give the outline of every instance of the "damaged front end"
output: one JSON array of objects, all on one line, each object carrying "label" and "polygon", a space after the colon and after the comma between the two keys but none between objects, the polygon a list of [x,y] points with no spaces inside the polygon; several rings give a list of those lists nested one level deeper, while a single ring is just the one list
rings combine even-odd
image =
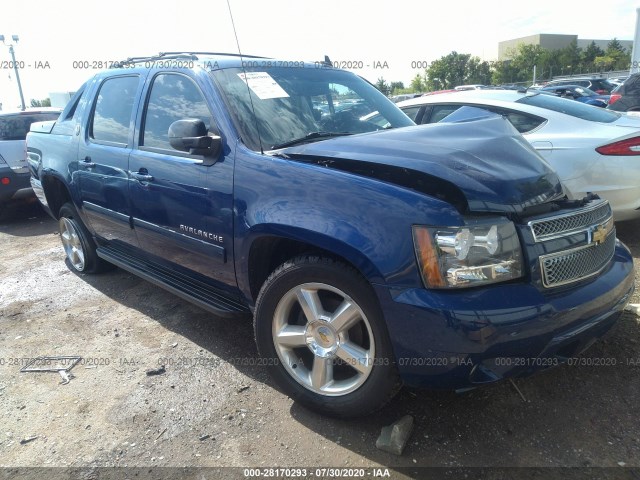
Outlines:
[{"label": "damaged front end", "polygon": [[[522,215],[528,208],[563,199],[564,195],[557,175],[505,118],[483,110],[484,115],[472,119],[376,132],[339,138],[287,148],[273,153],[297,161],[317,164],[405,187],[451,203],[463,215],[474,213],[498,213],[510,215]],[[471,108],[462,108],[461,110],[480,110]]]},{"label": "damaged front end", "polygon": [[560,364],[587,348],[613,325],[633,292],[633,271],[630,253],[616,238],[611,209],[607,202],[591,194],[579,201],[569,201],[564,195],[557,175],[506,120],[497,115],[474,109],[463,110],[451,122],[348,137],[291,148],[280,152],[292,160],[312,163],[397,185],[449,202],[460,213],[462,225],[413,225],[416,259],[424,285],[422,289],[390,288],[393,303],[386,307],[390,332],[395,341],[399,368],[405,381],[412,385],[461,389],[487,384],[512,376],[525,375]]}]

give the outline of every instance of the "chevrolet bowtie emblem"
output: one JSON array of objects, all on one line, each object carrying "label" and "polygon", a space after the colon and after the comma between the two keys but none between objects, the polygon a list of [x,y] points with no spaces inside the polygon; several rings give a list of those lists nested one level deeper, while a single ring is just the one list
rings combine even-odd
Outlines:
[{"label": "chevrolet bowtie emblem", "polygon": [[592,232],[591,236],[592,242],[596,243],[594,244],[599,244],[603,242],[607,236],[607,232],[606,225],[598,225]]}]

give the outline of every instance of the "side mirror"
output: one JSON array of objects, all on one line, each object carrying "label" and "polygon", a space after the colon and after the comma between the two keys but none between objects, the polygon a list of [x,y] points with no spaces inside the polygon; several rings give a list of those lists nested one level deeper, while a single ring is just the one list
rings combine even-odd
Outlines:
[{"label": "side mirror", "polygon": [[183,119],[173,122],[170,126],[168,132],[168,136],[170,144],[176,150],[187,152],[194,155],[202,155],[216,159],[220,152],[222,144],[220,136],[209,136],[207,129],[203,121],[199,119]]}]

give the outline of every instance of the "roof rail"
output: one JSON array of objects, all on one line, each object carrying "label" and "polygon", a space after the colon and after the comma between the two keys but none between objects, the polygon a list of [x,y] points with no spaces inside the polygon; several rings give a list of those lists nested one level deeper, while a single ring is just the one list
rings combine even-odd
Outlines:
[{"label": "roof rail", "polygon": [[199,51],[195,52],[163,52],[159,55],[176,55],[180,54],[193,55],[214,55],[227,56],[235,57],[258,58],[270,58],[268,57],[251,55],[241,54],[230,53],[214,52],[206,52]]},{"label": "roof rail", "polygon": [[157,55],[136,57],[130,57],[125,60],[113,62],[112,68],[118,68],[124,65],[138,63],[148,61],[186,58],[194,60],[198,60],[198,55],[215,55],[235,57],[246,58],[268,58],[266,57],[231,53],[209,52],[161,52]]}]

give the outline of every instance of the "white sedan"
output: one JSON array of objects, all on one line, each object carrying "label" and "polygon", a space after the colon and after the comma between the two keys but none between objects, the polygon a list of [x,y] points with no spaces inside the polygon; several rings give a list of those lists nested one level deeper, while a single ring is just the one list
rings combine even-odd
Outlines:
[{"label": "white sedan", "polygon": [[640,117],[635,117],[591,106],[578,102],[536,92],[525,93],[512,91],[490,90],[476,90],[446,93],[415,98],[396,104],[418,124],[437,123],[462,106],[480,107],[505,116],[513,125],[551,165],[557,172],[564,186],[565,193],[572,199],[581,199],[590,191],[610,201],[616,220],[628,220],[640,218]]}]

